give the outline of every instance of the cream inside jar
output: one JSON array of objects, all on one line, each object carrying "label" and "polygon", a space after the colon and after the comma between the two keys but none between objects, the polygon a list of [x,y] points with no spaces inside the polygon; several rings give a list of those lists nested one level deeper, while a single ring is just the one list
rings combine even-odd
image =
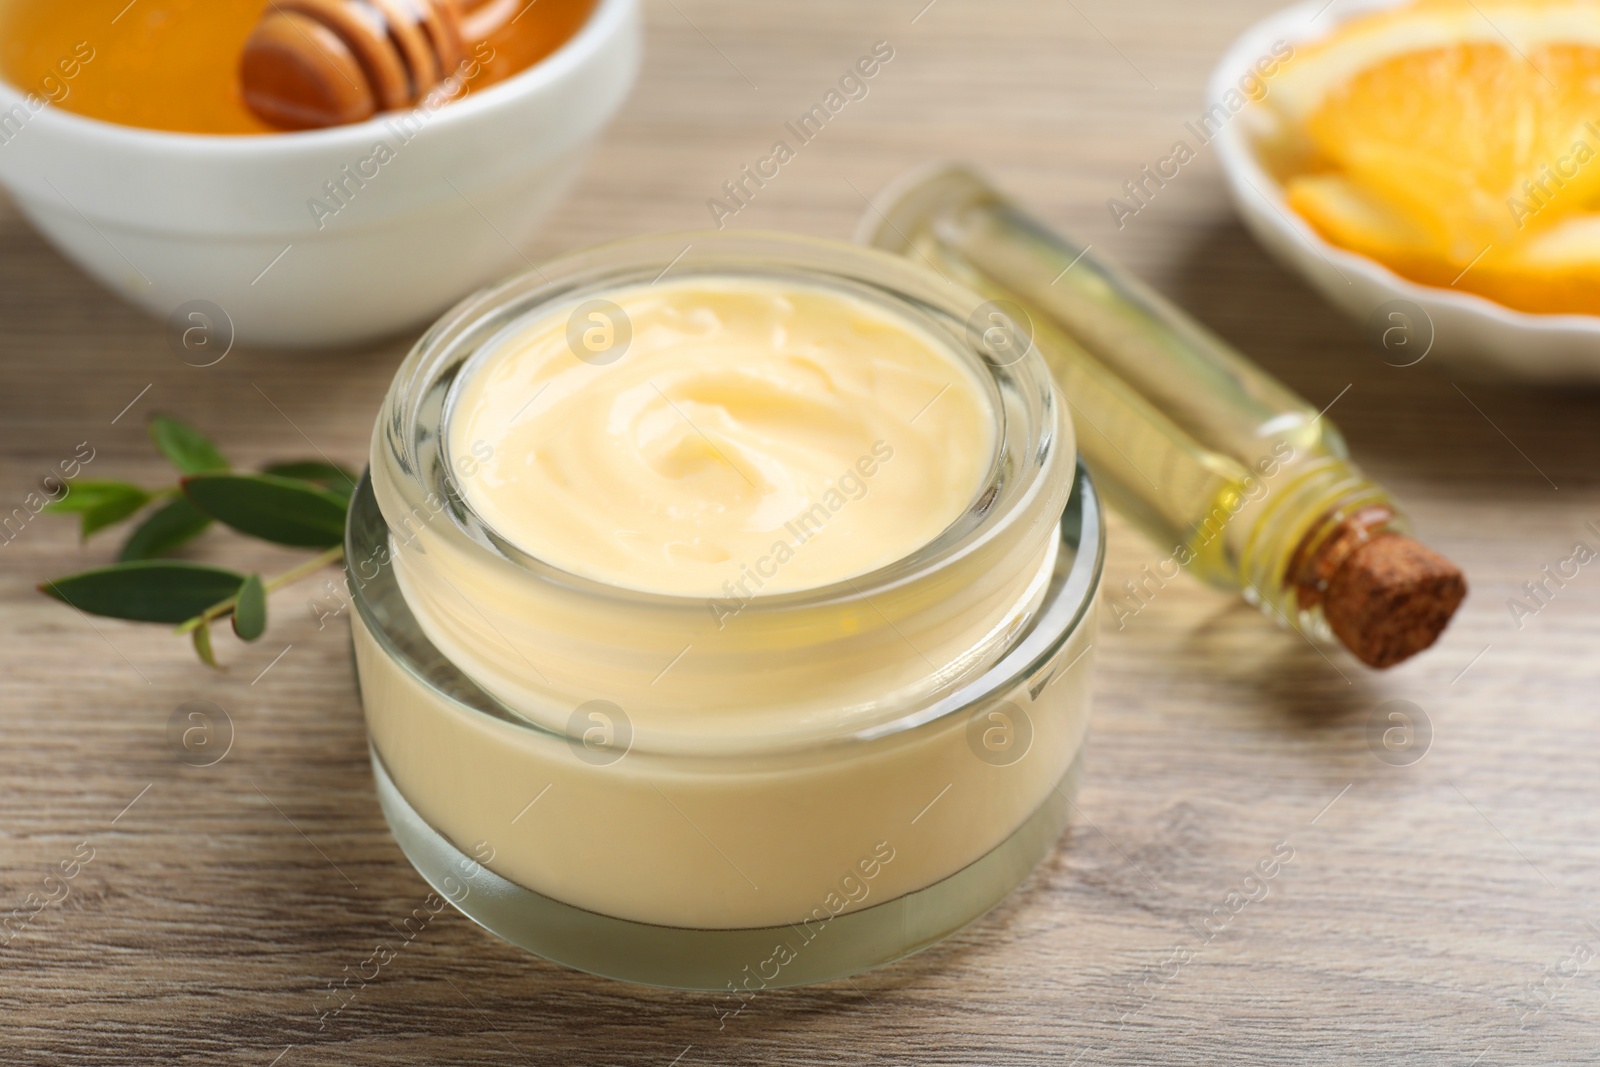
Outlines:
[{"label": "cream inside jar", "polygon": [[461,485],[465,501],[494,531],[522,551],[573,574],[643,592],[730,600],[816,588],[860,576],[909,556],[951,525],[978,495],[993,458],[995,417],[981,380],[927,329],[864,298],[796,280],[713,275],[619,289],[587,313],[545,316],[513,332],[465,370],[448,403],[446,419],[452,457],[482,457]]}]

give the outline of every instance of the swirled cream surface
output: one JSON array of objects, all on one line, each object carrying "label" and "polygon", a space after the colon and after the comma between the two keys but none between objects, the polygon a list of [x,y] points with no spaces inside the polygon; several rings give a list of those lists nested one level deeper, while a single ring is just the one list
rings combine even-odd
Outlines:
[{"label": "swirled cream surface", "polygon": [[844,290],[761,276],[697,276],[608,291],[605,298],[533,321],[494,346],[466,367],[449,402],[448,444],[470,506],[496,533],[528,554],[566,571],[629,589],[685,596],[744,597],[820,587],[881,568],[931,542],[971,504],[987,476],[996,446],[996,417],[985,386],[949,345],[908,317]]}]

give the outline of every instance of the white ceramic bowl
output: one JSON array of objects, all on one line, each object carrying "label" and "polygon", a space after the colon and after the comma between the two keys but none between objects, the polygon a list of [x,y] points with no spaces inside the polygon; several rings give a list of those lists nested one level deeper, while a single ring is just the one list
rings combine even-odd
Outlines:
[{"label": "white ceramic bowl", "polygon": [[[168,133],[109,124],[48,106],[34,113],[0,148],[0,179],[21,210],[66,256],[118,293],[164,319],[196,301],[210,301],[226,312],[238,342],[271,346],[328,346],[376,338],[432,319],[467,293],[526,265],[521,250],[578,176],[587,148],[624,100],[638,71],[642,43],[637,0],[601,0],[585,26],[561,48],[522,73],[429,112],[391,113],[363,123],[314,131],[253,136],[223,136]],[[337,206],[324,187],[328,181],[344,181],[348,194],[336,214],[313,210],[313,199]],[[0,115],[28,106],[15,88],[0,82]],[[393,121],[405,116],[415,132],[405,141]],[[377,163],[377,144],[387,143],[393,158]],[[344,178],[347,165],[362,185]]]},{"label": "white ceramic bowl", "polygon": [[[1380,337],[1389,324],[1403,328],[1392,336],[1408,345],[1385,354],[1394,363],[1411,362],[1426,354],[1483,375],[1546,382],[1600,382],[1600,317],[1585,315],[1544,315],[1515,311],[1476,294],[1424,285],[1403,278],[1373,260],[1328,243],[1287,206],[1280,186],[1260,163],[1247,133],[1248,106],[1213,138],[1236,205],[1247,228],[1276,259],[1301,274],[1333,304],[1369,326]],[[1329,34],[1342,20],[1394,4],[1397,0],[1370,0],[1366,2],[1311,0],[1280,12],[1251,28],[1232,45],[1210,77],[1206,107],[1217,104],[1257,58],[1267,54],[1278,39],[1297,47]],[[1424,315],[1420,322],[1411,308],[1379,309],[1393,301],[1406,301]]]}]

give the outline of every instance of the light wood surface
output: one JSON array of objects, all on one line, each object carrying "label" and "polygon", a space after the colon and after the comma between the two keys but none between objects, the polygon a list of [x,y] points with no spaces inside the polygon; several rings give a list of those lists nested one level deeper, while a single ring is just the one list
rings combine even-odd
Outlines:
[{"label": "light wood surface", "polygon": [[[1282,632],[1244,604],[1181,579],[1121,629],[1103,618],[1088,774],[1075,827],[1023,889],[960,936],[903,964],[819,988],[766,994],[719,1030],[716,997],[635,988],[546,965],[446,911],[322,1030],[326,983],[357,967],[428,892],[391,840],[376,805],[343,622],[319,632],[299,591],[275,594],[268,638],[250,647],[220,638],[227,673],[210,674],[163,628],[85,619],[35,593],[34,582],[109,559],[115,537],[78,546],[68,519],[40,516],[0,552],[0,908],[21,907],[57,864],[94,849],[68,890],[0,950],[0,1059],[7,1063],[320,1064],[1157,1064],[1393,1062],[1448,1065],[1594,1062],[1600,1006],[1600,720],[1600,563],[1588,565],[1518,630],[1506,601],[1581,540],[1600,549],[1599,395],[1460,380],[1432,358],[1405,370],[1383,365],[1359,331],[1270,261],[1235,222],[1209,152],[1119,231],[1104,200],[1180,136],[1219,52],[1273,0],[881,3],[650,0],[643,81],[532,254],[543,255],[637,232],[707,225],[706,202],[879,39],[893,43],[893,62],[729,224],[846,237],[876,189],[931,156],[974,159],[1039,213],[1138,271],[1336,418],[1361,461],[1410,505],[1422,537],[1467,569],[1472,597],[1437,649],[1382,676]],[[7,512],[83,440],[96,450],[87,476],[166,481],[142,428],[156,410],[193,420],[243,465],[319,452],[360,464],[380,396],[408,340],[329,356],[238,351],[204,371],[173,358],[159,325],[111,297],[48,248],[7,205],[0,210],[0,506]],[[175,762],[165,732],[175,707],[194,698],[220,703],[237,731],[227,759],[206,769]],[[1368,748],[1368,719],[1390,698],[1415,701],[1434,725],[1431,752],[1412,766],[1386,766]],[[1284,840],[1294,857],[1218,934],[1201,925]],[[1108,586],[1164,554],[1113,521]],[[238,565],[261,554],[231,534],[209,533],[193,554]]]}]

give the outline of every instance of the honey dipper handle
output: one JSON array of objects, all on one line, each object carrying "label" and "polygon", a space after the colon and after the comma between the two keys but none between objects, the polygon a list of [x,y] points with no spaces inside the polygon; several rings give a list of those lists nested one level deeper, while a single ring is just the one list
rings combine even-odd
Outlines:
[{"label": "honey dipper handle", "polygon": [[270,0],[243,49],[239,67],[241,96],[248,107],[268,124],[287,130],[310,129],[362,121],[381,111],[416,105],[454,72],[473,46],[517,20],[532,4],[526,0],[469,0],[464,9],[459,0]]}]

